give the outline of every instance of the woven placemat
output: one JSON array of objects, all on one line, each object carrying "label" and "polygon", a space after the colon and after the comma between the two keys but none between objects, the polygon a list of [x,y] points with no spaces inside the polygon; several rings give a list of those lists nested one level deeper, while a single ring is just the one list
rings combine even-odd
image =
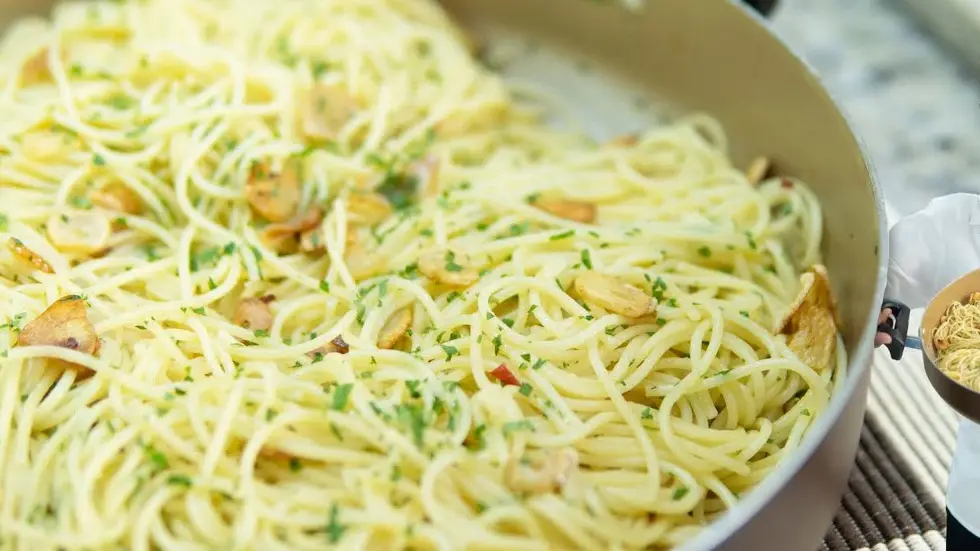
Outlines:
[{"label": "woven placemat", "polygon": [[918,351],[909,350],[901,362],[893,362],[884,350],[878,350],[875,355],[867,415],[854,470],[840,510],[819,551],[945,551],[945,488],[956,435],[957,418],[950,408],[936,395],[926,379]]}]

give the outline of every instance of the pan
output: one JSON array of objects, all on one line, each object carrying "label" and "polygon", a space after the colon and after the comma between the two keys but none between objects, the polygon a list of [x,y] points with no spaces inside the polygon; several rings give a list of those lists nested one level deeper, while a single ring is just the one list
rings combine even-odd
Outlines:
[{"label": "pan", "polygon": [[[840,111],[809,68],[768,28],[762,15],[774,8],[775,1],[738,2],[733,0],[649,0],[637,10],[620,9],[640,1],[532,0],[440,0],[450,14],[487,44],[514,39],[522,45],[515,56],[518,75],[578,101],[572,108],[594,134],[618,135],[646,125],[651,115],[645,104],[670,105],[672,109],[707,111],[723,123],[731,139],[730,153],[742,167],[755,155],[767,154],[777,171],[794,174],[810,184],[824,207],[824,257],[840,307],[841,331],[849,360],[847,373],[823,416],[817,421],[793,456],[754,490],[743,496],[740,504],[681,547],[684,551],[735,550],[811,551],[817,548],[832,522],[853,465],[864,416],[873,340],[884,283],[886,248],[883,201],[861,149]],[[27,13],[46,13],[54,2],[37,0],[6,0],[0,7],[0,25]]]},{"label": "pan", "polygon": [[933,333],[950,304],[967,301],[972,293],[980,291],[980,269],[965,275],[951,283],[937,294],[926,307],[917,337],[908,334],[909,308],[900,302],[886,302],[883,307],[891,309],[892,315],[890,319],[880,326],[879,330],[892,336],[892,343],[887,346],[893,359],[901,359],[905,348],[910,348],[920,350],[927,379],[941,398],[960,415],[976,423],[980,423],[980,393],[950,378],[938,368],[936,351],[933,338]]}]

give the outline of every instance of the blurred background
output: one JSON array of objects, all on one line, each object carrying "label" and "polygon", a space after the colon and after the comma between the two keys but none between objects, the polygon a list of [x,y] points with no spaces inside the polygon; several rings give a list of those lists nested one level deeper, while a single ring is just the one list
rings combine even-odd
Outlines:
[{"label": "blurred background", "polygon": [[980,0],[783,0],[773,17],[773,26],[783,39],[811,64],[850,119],[856,133],[863,142],[888,203],[890,223],[925,206],[932,197],[955,192],[980,192]]}]

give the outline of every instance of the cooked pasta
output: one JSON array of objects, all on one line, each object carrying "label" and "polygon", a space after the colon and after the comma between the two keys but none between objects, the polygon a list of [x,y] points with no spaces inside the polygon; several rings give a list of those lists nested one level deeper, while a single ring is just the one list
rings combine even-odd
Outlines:
[{"label": "cooked pasta", "polygon": [[967,387],[980,391],[980,293],[973,293],[966,303],[955,302],[949,305],[933,332],[933,342],[937,355],[937,366],[949,377]]},{"label": "cooked pasta", "polygon": [[23,19],[6,33],[0,52],[0,261],[0,550],[357,549],[664,549],[688,540],[777,468],[799,445],[842,377],[845,362],[820,257],[821,210],[805,183],[769,175],[764,160],[743,173],[728,159],[725,133],[710,116],[693,116],[603,145],[548,128],[542,105],[522,97],[474,57],[471,40],[430,0],[135,0],[61,4],[49,20]]}]

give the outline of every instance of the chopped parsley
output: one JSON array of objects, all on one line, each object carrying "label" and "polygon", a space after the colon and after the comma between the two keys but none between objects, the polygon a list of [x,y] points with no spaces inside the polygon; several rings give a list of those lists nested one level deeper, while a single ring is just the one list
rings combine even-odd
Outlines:
[{"label": "chopped parsley", "polygon": [[319,281],[319,288],[322,292],[329,293],[330,291],[330,283],[324,280]]},{"label": "chopped parsley", "polygon": [[568,230],[557,234],[555,234],[549,237],[549,240],[554,241],[561,240],[566,238],[571,237],[575,234],[575,230]]},{"label": "chopped parsley", "polygon": [[645,420],[651,420],[653,419],[652,410],[648,407],[649,408],[644,408],[644,409],[641,414],[641,418]]},{"label": "chopped parsley", "polygon": [[299,472],[303,467],[302,463],[300,459],[295,457],[289,458],[289,469],[293,472]]},{"label": "chopped parsley", "polygon": [[96,166],[104,166],[106,163],[105,158],[98,154],[94,154],[93,157],[93,164]]},{"label": "chopped parsley", "polygon": [[591,252],[587,249],[583,249],[581,252],[581,261],[583,266],[590,270],[593,269],[593,266],[591,258]]},{"label": "chopped parsley", "polygon": [[454,356],[460,354],[457,348],[449,345],[441,345],[441,347],[447,356],[445,361],[451,361]]},{"label": "chopped parsley", "polygon": [[698,253],[701,257],[705,257],[706,258],[711,256],[711,252],[710,248],[706,246],[703,246],[698,249]]},{"label": "chopped parsley", "polygon": [[450,272],[459,272],[463,270],[462,266],[455,262],[456,254],[452,251],[447,251],[445,255],[445,269]]},{"label": "chopped parsley", "polygon": [[676,488],[671,498],[675,501],[681,500],[684,497],[689,493],[689,489],[683,486],[679,486],[681,487]]},{"label": "chopped parsley", "polygon": [[419,406],[412,404],[399,404],[395,406],[397,419],[411,430],[414,442],[417,447],[421,449],[424,443],[425,418],[422,410]]},{"label": "chopped parsley", "polygon": [[148,458],[155,468],[162,470],[169,467],[169,461],[166,455],[151,446],[146,446],[144,450]]},{"label": "chopped parsley", "polygon": [[177,474],[173,474],[168,477],[166,481],[168,485],[188,487],[192,487],[192,479],[185,475]]},{"label": "chopped parsley", "polygon": [[336,544],[342,539],[347,527],[341,524],[339,520],[339,508],[336,503],[331,505],[328,523],[326,527],[326,532],[329,543]]},{"label": "chopped parsley", "polygon": [[332,402],[332,409],[336,411],[340,411],[344,410],[347,404],[350,393],[354,385],[349,383],[347,384],[342,384],[337,386],[333,393]]},{"label": "chopped parsley", "polygon": [[519,390],[520,394],[521,394],[527,397],[531,394],[533,389],[532,388],[528,383],[521,383]]}]

